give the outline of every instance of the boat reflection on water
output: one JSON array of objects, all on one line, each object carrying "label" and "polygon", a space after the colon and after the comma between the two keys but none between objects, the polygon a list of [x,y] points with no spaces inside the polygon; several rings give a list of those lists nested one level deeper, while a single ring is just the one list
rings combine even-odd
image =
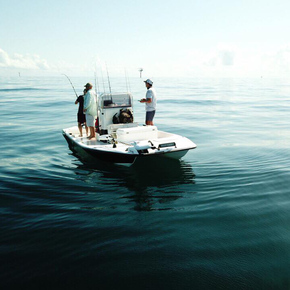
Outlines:
[{"label": "boat reflection on water", "polygon": [[113,198],[129,200],[134,202],[134,210],[142,211],[163,210],[167,210],[171,208],[169,204],[189,193],[187,187],[194,184],[195,175],[190,164],[185,161],[159,157],[155,157],[138,160],[131,166],[127,167],[106,162],[93,160],[91,157],[85,161],[82,155],[82,164],[78,164],[75,171],[77,178],[92,186],[96,185],[98,189],[102,188],[109,199],[113,195],[108,195],[108,190],[114,192]]},{"label": "boat reflection on water", "polygon": [[131,171],[126,180],[128,188],[136,193],[126,197],[136,203],[134,209],[137,210],[149,211],[154,210],[169,210],[173,201],[183,197],[186,192],[183,190],[185,189],[184,185],[189,184],[194,184],[194,179],[195,175],[193,172],[191,165],[183,161],[165,158],[161,158],[157,161],[155,157],[152,161],[146,159],[146,163],[141,161],[135,163],[133,167],[129,168]]}]

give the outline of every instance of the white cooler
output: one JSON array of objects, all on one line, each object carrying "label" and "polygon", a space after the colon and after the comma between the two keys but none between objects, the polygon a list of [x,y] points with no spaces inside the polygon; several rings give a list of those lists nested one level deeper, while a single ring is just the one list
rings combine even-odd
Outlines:
[{"label": "white cooler", "polygon": [[139,126],[141,127],[125,128],[121,128],[117,129],[116,133],[117,135],[117,140],[120,142],[128,143],[133,141],[146,140],[157,139],[158,137],[158,130],[156,126]]}]

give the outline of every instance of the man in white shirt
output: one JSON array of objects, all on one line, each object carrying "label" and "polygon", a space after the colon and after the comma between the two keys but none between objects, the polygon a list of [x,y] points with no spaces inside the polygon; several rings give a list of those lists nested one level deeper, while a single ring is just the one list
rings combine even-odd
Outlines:
[{"label": "man in white shirt", "polygon": [[153,87],[152,88],[153,84],[152,80],[148,79],[145,81],[145,85],[147,89],[146,96],[146,98],[141,99],[140,102],[142,103],[146,103],[146,121],[145,119],[146,125],[153,125],[153,119],[155,114],[156,108],[156,104],[157,102],[155,89]]},{"label": "man in white shirt", "polygon": [[96,137],[95,132],[95,120],[97,117],[98,106],[96,93],[92,90],[92,86],[93,87],[91,83],[87,83],[85,86],[87,92],[84,97],[84,112],[86,115],[86,119],[87,127],[88,125],[90,132],[90,136],[89,134],[88,139],[92,139]]}]

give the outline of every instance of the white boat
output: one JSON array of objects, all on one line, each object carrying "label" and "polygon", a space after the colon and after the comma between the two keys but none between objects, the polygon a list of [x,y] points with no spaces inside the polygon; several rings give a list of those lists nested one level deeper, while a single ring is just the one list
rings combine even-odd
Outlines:
[{"label": "white boat", "polygon": [[141,126],[133,120],[132,94],[127,93],[121,94],[102,94],[99,98],[98,126],[95,140],[89,140],[86,135],[79,137],[79,131],[77,126],[63,129],[63,135],[67,141],[71,150],[80,153],[85,153],[97,159],[114,163],[132,165],[137,159],[146,158],[150,156],[158,158],[163,157],[178,159],[182,157],[190,150],[196,148],[196,144],[187,138],[179,135],[158,130],[156,126]]}]

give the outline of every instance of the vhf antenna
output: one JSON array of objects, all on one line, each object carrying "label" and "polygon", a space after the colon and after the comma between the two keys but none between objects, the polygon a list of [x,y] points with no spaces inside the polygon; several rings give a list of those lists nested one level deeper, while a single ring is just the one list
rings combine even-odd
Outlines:
[{"label": "vhf antenna", "polygon": [[139,70],[140,74],[140,78],[142,78],[142,76],[143,68],[140,68]]}]

